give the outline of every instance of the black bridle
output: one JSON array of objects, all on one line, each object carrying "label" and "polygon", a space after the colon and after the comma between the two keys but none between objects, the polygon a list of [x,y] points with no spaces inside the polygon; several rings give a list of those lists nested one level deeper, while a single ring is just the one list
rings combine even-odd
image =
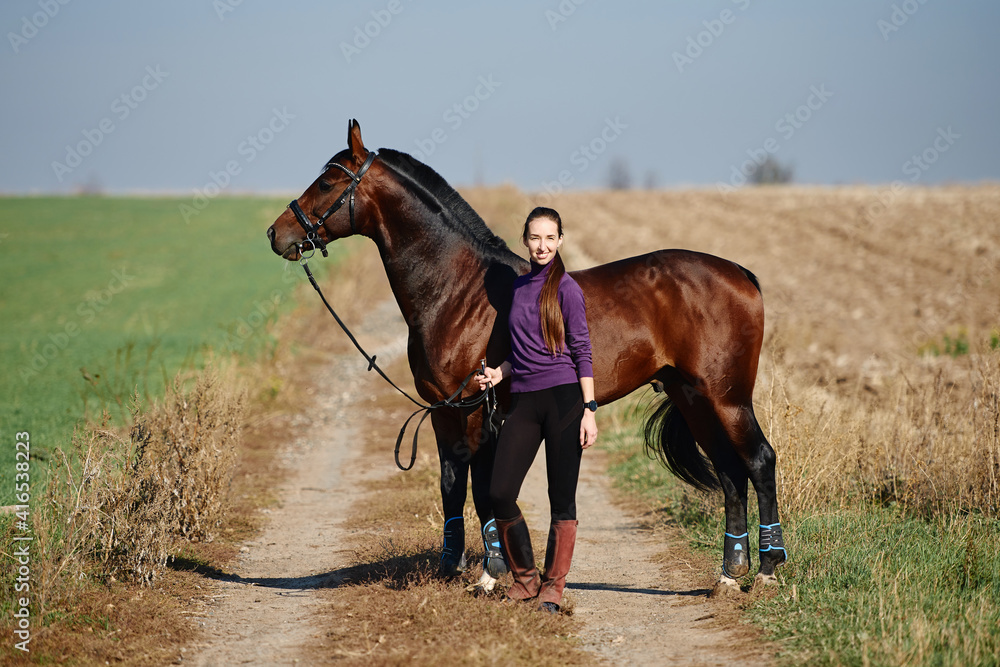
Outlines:
[{"label": "black bridle", "polygon": [[[309,218],[300,206],[297,199],[289,203],[287,207],[292,211],[296,219],[307,235],[305,241],[309,243],[313,251],[318,248],[324,257],[328,256],[325,242],[319,237],[318,230],[324,227],[325,221],[343,205],[345,201],[349,201],[349,215],[352,235],[357,233],[354,211],[355,191],[362,178],[373,162],[376,156],[376,152],[369,152],[365,161],[356,173],[340,163],[334,162],[330,165],[344,171],[352,180],[334,203],[320,216],[315,225]],[[303,249],[303,244],[299,244],[300,254]]]}]

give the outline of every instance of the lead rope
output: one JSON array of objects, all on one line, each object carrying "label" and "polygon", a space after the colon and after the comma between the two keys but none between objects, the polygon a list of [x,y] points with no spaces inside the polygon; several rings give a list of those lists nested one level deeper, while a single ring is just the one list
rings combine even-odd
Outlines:
[{"label": "lead rope", "polygon": [[[368,363],[368,371],[374,370],[389,384],[418,407],[405,421],[398,435],[394,452],[395,463],[400,470],[407,471],[413,467],[416,458],[419,430],[421,425],[432,410],[444,407],[449,407],[463,409],[477,406],[485,402],[486,409],[486,421],[491,432],[497,435],[498,427],[494,420],[497,403],[495,389],[491,383],[480,395],[456,402],[453,401],[461,393],[476,374],[485,371],[485,359],[481,361],[480,368],[475,369],[466,376],[455,392],[445,399],[429,405],[423,403],[414,398],[394,383],[376,363],[376,355],[368,355],[329,303],[308,266],[308,260],[300,260],[300,264],[303,268],[310,282],[319,295],[323,303],[341,328]],[[413,437],[409,464],[405,467],[400,463],[399,455],[402,439],[411,420],[421,412],[425,413],[418,422]]]}]

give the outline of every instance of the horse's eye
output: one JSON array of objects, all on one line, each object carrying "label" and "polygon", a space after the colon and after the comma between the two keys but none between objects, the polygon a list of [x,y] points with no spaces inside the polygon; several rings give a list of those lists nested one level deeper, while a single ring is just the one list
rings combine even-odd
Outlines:
[{"label": "horse's eye", "polygon": [[327,192],[331,190],[332,188],[331,184],[327,182],[323,181],[322,180],[319,184],[319,188],[321,192]]}]

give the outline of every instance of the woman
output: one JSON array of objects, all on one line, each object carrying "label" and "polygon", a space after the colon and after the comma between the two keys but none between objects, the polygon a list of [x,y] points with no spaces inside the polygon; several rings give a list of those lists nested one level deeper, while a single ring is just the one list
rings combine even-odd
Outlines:
[{"label": "woman", "polygon": [[[514,582],[506,595],[513,600],[538,600],[540,610],[558,613],[575,544],[577,525],[575,501],[582,451],[594,444],[598,435],[590,342],[583,293],[574,279],[567,274],[558,250],[563,241],[562,219],[554,209],[537,207],[527,217],[521,238],[530,253],[531,271],[515,280],[509,321],[512,354],[498,368],[488,368],[479,378],[481,389],[511,377],[511,407],[499,437],[491,485],[491,497],[500,539]],[[543,575],[538,573],[526,523],[516,503],[520,487],[544,438],[551,520]]]}]

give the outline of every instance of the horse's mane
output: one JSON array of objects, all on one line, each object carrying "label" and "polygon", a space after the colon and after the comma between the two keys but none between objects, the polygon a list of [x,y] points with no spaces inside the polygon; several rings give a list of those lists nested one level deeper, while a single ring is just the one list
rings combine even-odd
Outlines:
[{"label": "horse's mane", "polygon": [[[431,168],[407,154],[389,148],[379,148],[378,157],[398,175],[406,179],[408,188],[434,211],[439,211],[444,215],[432,215],[427,221],[428,225],[438,226],[460,234],[488,259],[510,260],[517,257],[502,239],[492,232],[481,217],[447,181]],[[328,162],[327,167],[337,158],[339,154]]]}]

